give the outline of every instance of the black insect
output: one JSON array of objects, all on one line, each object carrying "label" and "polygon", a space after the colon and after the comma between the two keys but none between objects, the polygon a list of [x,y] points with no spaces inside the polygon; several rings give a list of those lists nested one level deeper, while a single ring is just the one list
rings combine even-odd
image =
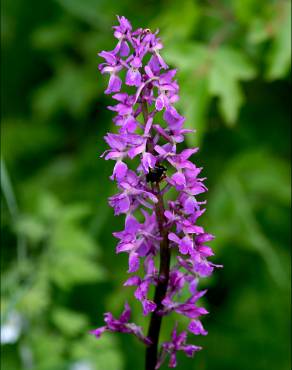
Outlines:
[{"label": "black insect", "polygon": [[142,32],[141,40],[143,40],[146,36],[147,35],[152,32],[151,31],[150,29],[144,29]]},{"label": "black insect", "polygon": [[159,183],[164,177],[165,179],[165,173],[167,169],[163,166],[161,165],[157,165],[153,168],[155,169],[150,169],[149,173],[146,176],[146,181],[149,182],[154,182]]}]

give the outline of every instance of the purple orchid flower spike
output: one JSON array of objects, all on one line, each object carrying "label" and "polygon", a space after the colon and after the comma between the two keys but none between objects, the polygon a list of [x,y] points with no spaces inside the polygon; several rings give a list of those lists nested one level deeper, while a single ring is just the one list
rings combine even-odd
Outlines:
[{"label": "purple orchid flower spike", "polygon": [[[107,133],[105,140],[109,147],[102,155],[106,160],[115,160],[111,181],[116,181],[118,192],[109,198],[109,204],[114,210],[115,215],[125,214],[125,229],[112,234],[119,240],[115,252],[128,254],[128,271],[130,275],[124,283],[125,287],[135,287],[134,296],[141,304],[144,316],[150,315],[150,322],[147,336],[143,334],[141,327],[129,322],[131,309],[127,303],[119,319],[115,319],[111,313],[105,313],[105,325],[90,332],[98,338],[106,331],[128,333],[133,334],[146,345],[146,370],[154,370],[160,367],[168,354],[170,358],[169,367],[173,368],[177,366],[176,351],[182,351],[191,358],[201,347],[191,344],[186,344],[187,331],[193,335],[208,335],[200,319],[209,312],[196,302],[207,292],[198,289],[200,279],[211,275],[215,267],[220,267],[209,260],[214,254],[208,243],[214,239],[213,235],[206,232],[197,222],[205,210],[206,201],[196,198],[207,191],[204,180],[200,175],[202,168],[196,166],[190,159],[199,148],[183,148],[184,136],[194,131],[183,128],[185,119],[176,109],[174,105],[179,100],[179,86],[175,79],[177,70],[168,67],[161,54],[163,46],[157,32],[140,28],[134,31],[130,22],[123,16],[118,16],[118,25],[113,27],[117,44],[112,51],[103,51],[98,55],[105,61],[98,66],[101,73],[110,75],[105,94],[112,94],[115,103],[107,108],[115,114],[113,121],[117,128],[116,133]],[[170,341],[161,344],[159,357],[159,335],[162,319],[174,312],[188,319],[187,327],[178,335],[176,324],[172,332]],[[165,122],[159,125],[157,118],[158,112]],[[171,200],[167,193],[171,190],[176,195]],[[156,292],[151,296],[152,288]],[[171,264],[171,253],[174,257]]]}]

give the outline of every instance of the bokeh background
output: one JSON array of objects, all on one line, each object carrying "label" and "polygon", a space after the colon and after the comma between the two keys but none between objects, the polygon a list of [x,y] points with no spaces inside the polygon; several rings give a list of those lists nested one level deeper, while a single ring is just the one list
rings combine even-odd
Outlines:
[{"label": "bokeh background", "polygon": [[[97,71],[97,51],[113,49],[114,43],[111,26],[116,23],[115,14],[128,16],[135,27],[159,28],[165,45],[163,56],[170,65],[177,67],[181,91],[180,112],[187,117],[187,126],[198,130],[196,135],[189,135],[187,145],[200,145],[200,152],[195,158],[197,165],[203,166],[208,188],[208,209],[202,220],[206,229],[216,235],[213,247],[216,253],[214,261],[225,266],[200,285],[210,289],[203,303],[211,313],[203,321],[210,335],[191,339],[193,343],[202,345],[204,349],[193,360],[179,356],[179,370],[288,370],[290,366],[289,260],[290,232],[290,110],[289,106],[291,5],[289,1],[253,0],[149,0],[145,1],[127,0],[1,0],[2,48],[2,85],[1,220],[2,241],[1,256],[1,361],[3,370],[143,370],[144,347],[129,335],[110,334],[97,341],[88,334],[88,330],[103,324],[102,313],[110,309],[119,316],[126,298],[133,308],[133,319],[145,327],[148,320],[141,316],[140,304],[133,299],[133,289],[121,287],[126,277],[127,256],[115,255],[115,241],[111,232],[122,229],[123,217],[114,217],[106,199],[116,191],[109,179],[113,164],[98,158],[105,148],[103,135],[113,129],[112,114],[105,109],[111,100],[102,94],[107,82]],[[162,333],[163,339],[169,334],[170,326],[166,321]]]}]

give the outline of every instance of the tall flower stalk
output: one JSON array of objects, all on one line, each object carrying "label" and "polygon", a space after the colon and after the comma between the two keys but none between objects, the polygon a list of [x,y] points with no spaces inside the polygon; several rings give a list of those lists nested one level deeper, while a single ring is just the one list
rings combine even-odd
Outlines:
[{"label": "tall flower stalk", "polygon": [[[91,332],[98,338],[105,331],[130,333],[136,335],[146,346],[146,370],[158,369],[168,355],[170,368],[176,367],[176,351],[182,351],[191,358],[201,347],[187,343],[187,333],[206,336],[207,332],[203,327],[200,317],[208,313],[205,308],[198,306],[197,301],[207,292],[198,290],[199,279],[211,275],[215,265],[207,259],[213,255],[212,249],[205,244],[215,238],[196,223],[198,219],[204,212],[206,201],[197,200],[198,195],[205,192],[204,178],[199,177],[202,169],[188,159],[197,152],[198,148],[178,150],[184,140],[185,135],[194,132],[183,128],[185,118],[179,114],[174,106],[178,99],[178,85],[175,79],[176,70],[169,68],[160,53],[163,47],[157,31],[153,33],[148,29],[133,30],[129,21],[124,16],[118,17],[119,25],[112,28],[118,45],[111,51],[102,51],[99,55],[105,61],[98,66],[102,74],[109,73],[109,82],[105,94],[111,94],[116,104],[107,108],[116,113],[113,120],[118,128],[117,133],[108,133],[104,138],[110,148],[101,156],[116,162],[110,179],[116,181],[119,192],[109,198],[109,204],[114,210],[115,215],[125,214],[125,229],[113,234],[119,241],[116,249],[117,253],[126,252],[129,256],[129,278],[124,282],[124,286],[136,286],[134,296],[141,302],[143,314],[151,316],[147,335],[143,334],[142,328],[130,321],[131,309],[127,302],[121,316],[116,320],[110,312],[105,314],[105,325]],[[163,317],[174,312],[189,319],[188,327],[179,333],[177,322],[171,332],[170,340],[161,344],[159,350],[159,334]],[[155,286],[154,298],[149,297],[149,288]]]}]

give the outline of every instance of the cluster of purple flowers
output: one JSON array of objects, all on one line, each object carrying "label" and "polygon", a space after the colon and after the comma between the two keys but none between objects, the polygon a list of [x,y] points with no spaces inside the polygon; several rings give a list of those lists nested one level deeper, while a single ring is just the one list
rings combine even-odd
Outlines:
[{"label": "cluster of purple flowers", "polygon": [[[197,196],[207,190],[203,178],[199,177],[201,170],[188,159],[199,149],[185,149],[178,153],[178,144],[183,143],[185,134],[193,131],[184,129],[184,117],[179,114],[173,105],[178,99],[178,85],[175,79],[176,69],[170,69],[160,54],[163,46],[156,32],[152,33],[149,29],[132,30],[130,22],[124,17],[118,17],[119,25],[114,27],[114,35],[118,42],[113,51],[103,51],[98,55],[105,60],[99,67],[101,73],[109,73],[109,81],[105,94],[111,94],[116,104],[108,108],[116,113],[113,120],[118,128],[118,133],[108,133],[105,139],[110,148],[103,154],[106,160],[116,160],[111,179],[116,181],[119,192],[109,198],[109,204],[113,207],[115,215],[125,214],[125,230],[113,234],[119,241],[116,249],[117,253],[126,252],[129,256],[129,266],[128,271],[131,275],[123,285],[136,287],[134,295],[141,302],[144,316],[149,314],[162,316],[175,312],[189,318],[188,331],[195,335],[206,335],[207,331],[203,327],[199,317],[208,313],[205,308],[198,306],[196,301],[206,293],[197,289],[199,278],[209,276],[216,265],[207,259],[213,255],[211,248],[205,244],[213,239],[213,235],[206,233],[202,226],[197,225],[197,219],[206,211],[203,207],[206,202],[197,200]],[[105,314],[105,326],[92,331],[98,338],[105,331],[116,331],[134,334],[149,347],[153,338],[143,335],[141,327],[129,322],[130,316],[130,306],[126,303],[124,311],[118,320],[109,313]],[[187,335],[186,329],[178,334],[176,325],[172,333],[170,342],[162,343],[159,357],[156,364],[157,370],[168,353],[170,357],[169,367],[176,367],[176,351],[184,351],[187,356],[191,356],[202,348],[186,343]],[[163,283],[166,287],[161,299],[152,300],[149,296],[149,289],[152,284],[157,288]],[[172,254],[171,263],[162,260],[166,254]],[[187,291],[190,297],[185,301],[180,301]],[[124,92],[121,92],[123,77],[125,81]],[[162,165],[165,171],[157,171]],[[156,266],[160,256],[160,268]],[[151,181],[146,177],[152,173]],[[166,250],[161,254],[162,247]]]}]

